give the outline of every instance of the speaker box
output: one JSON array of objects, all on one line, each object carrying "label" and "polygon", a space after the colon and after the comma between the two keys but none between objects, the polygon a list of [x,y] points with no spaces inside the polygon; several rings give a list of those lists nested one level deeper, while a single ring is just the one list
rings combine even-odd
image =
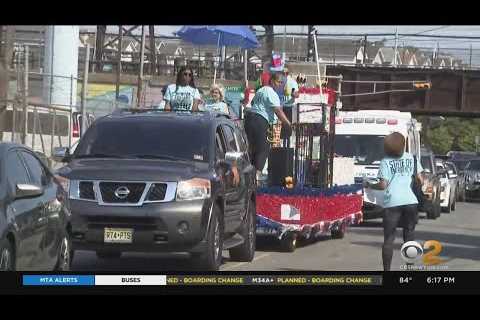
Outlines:
[{"label": "speaker box", "polygon": [[270,185],[275,186],[283,186],[285,181],[285,177],[289,176],[293,177],[294,155],[294,148],[282,148],[271,148],[268,160],[268,178]]}]

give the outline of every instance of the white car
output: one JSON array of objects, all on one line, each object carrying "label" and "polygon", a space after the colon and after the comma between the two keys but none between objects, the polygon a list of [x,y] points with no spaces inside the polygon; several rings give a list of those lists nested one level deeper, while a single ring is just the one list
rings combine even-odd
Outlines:
[{"label": "white car", "polygon": [[440,192],[441,207],[442,211],[448,213],[456,209],[456,177],[450,176],[448,170],[443,161],[438,161],[437,159],[436,163],[437,171],[439,172],[443,172],[440,177],[441,185],[441,194]]}]

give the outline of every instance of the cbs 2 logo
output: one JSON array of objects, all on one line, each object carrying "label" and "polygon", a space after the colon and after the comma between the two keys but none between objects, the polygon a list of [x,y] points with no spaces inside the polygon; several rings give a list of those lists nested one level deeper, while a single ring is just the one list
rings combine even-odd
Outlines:
[{"label": "cbs 2 logo", "polygon": [[[403,259],[408,263],[412,263],[422,258],[422,262],[426,265],[436,265],[445,262],[438,256],[442,250],[442,246],[439,241],[433,240],[428,240],[423,244],[423,248],[417,241],[409,241],[403,244],[400,251]],[[429,251],[424,254],[425,249]]]}]

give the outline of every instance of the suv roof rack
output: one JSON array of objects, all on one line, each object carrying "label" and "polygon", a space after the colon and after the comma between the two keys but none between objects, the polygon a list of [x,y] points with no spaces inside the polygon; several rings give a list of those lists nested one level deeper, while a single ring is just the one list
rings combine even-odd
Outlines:
[{"label": "suv roof rack", "polygon": [[223,117],[228,119],[232,119],[230,115],[228,114],[218,112],[217,114],[217,112],[213,112],[214,115],[215,113],[215,117],[218,118],[219,118]]},{"label": "suv roof rack", "polygon": [[[113,110],[112,115],[119,115],[127,113],[133,114],[140,113],[144,113],[151,112],[160,113],[173,114],[177,112],[173,111],[165,111],[164,109],[148,108],[118,108],[118,109]],[[211,111],[201,111],[197,112],[187,111],[177,111],[180,113],[184,114],[188,113],[193,114],[199,114],[207,116],[212,116],[216,118],[219,118],[223,117],[227,119],[232,119],[232,118],[229,114],[221,113],[223,112]]]},{"label": "suv roof rack", "polygon": [[126,113],[137,113],[156,112],[169,112],[162,109],[150,108],[116,108],[112,113],[112,115],[116,115]]}]

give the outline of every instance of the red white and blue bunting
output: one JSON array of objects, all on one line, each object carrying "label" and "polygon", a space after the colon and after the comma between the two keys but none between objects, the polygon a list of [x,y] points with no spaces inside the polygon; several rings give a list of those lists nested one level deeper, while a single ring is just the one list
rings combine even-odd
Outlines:
[{"label": "red white and blue bunting", "polygon": [[257,188],[257,234],[272,235],[280,239],[285,232],[290,231],[300,232],[302,236],[308,237],[327,232],[342,223],[355,224],[362,222],[362,206],[363,202],[362,185],[356,184],[355,185],[337,186],[324,190],[315,188],[301,187],[290,189],[278,187]]}]

